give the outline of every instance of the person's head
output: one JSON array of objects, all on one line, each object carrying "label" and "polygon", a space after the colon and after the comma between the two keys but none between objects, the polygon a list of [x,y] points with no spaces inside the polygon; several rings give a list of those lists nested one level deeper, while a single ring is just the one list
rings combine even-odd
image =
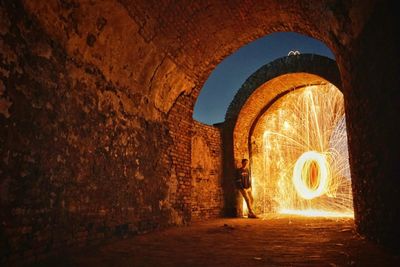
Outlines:
[{"label": "person's head", "polygon": [[248,163],[248,159],[242,159],[241,164],[242,162],[242,166],[243,168],[247,167]]}]

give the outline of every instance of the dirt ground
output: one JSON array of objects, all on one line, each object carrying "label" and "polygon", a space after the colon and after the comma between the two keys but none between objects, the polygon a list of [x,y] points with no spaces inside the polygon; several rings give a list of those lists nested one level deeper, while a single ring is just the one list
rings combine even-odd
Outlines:
[{"label": "dirt ground", "polygon": [[176,227],[115,241],[78,251],[37,264],[35,266],[132,266],[170,267],[175,266],[227,266],[231,267],[238,266],[354,266],[400,266],[400,259],[359,236],[354,229],[353,219],[335,219],[277,216],[271,216],[264,219],[249,219],[245,218],[227,219],[220,219],[196,223],[186,227]]}]

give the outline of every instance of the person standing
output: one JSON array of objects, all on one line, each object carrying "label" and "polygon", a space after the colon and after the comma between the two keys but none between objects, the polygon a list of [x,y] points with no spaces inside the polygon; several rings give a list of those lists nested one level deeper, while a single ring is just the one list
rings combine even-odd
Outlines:
[{"label": "person standing", "polygon": [[241,167],[237,169],[236,178],[235,182],[238,189],[242,195],[247,205],[248,211],[248,218],[258,218],[256,214],[254,213],[253,208],[253,204],[254,200],[252,194],[251,176],[248,167],[248,159],[242,159],[241,163]]}]

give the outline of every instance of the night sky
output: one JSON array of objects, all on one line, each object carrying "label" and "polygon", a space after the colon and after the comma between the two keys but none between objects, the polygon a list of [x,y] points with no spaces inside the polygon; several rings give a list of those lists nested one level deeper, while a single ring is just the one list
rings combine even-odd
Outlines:
[{"label": "night sky", "polygon": [[315,39],[295,33],[289,32],[283,33],[274,33],[250,43],[235,52],[223,60],[214,70],[209,77],[201,91],[196,103],[193,116],[198,121],[208,124],[212,124],[224,121],[226,111],[236,92],[250,75],[262,66],[278,58],[286,56],[290,50],[297,50],[301,53],[311,53],[325,56],[334,59],[334,55],[326,45]]}]

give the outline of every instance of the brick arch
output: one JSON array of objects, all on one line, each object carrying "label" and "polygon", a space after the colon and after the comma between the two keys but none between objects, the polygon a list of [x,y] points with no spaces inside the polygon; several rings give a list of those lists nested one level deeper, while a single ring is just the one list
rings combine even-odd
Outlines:
[{"label": "brick arch", "polygon": [[312,54],[299,54],[301,55],[283,57],[275,60],[261,67],[246,79],[245,83],[241,86],[228,108],[225,117],[225,121],[236,120],[242,108],[247,100],[254,92],[256,90],[265,83],[279,76],[292,73],[308,73],[323,77],[339,88],[341,88],[340,74],[336,62],[329,58],[323,56]]},{"label": "brick arch", "polygon": [[264,113],[266,108],[278,98],[295,89],[305,85],[329,83],[333,84],[340,89],[341,87],[340,75],[335,61],[326,57],[312,54],[303,54],[295,56],[290,56],[278,59],[260,68],[248,78],[238,91],[233,100],[228,108],[225,119],[226,128],[232,131],[232,142],[234,162],[239,163],[241,159],[249,157],[249,139],[251,132],[259,117]]},{"label": "brick arch", "polygon": [[[278,0],[237,2],[227,1],[202,1],[198,3],[182,3],[178,1],[112,1],[93,3],[79,1],[74,5],[59,6],[55,3],[40,3],[40,1],[30,1],[25,4],[29,12],[35,16],[49,33],[57,38],[70,54],[79,55],[80,59],[96,66],[106,79],[136,92],[143,105],[154,106],[155,112],[168,113],[181,94],[190,96],[194,102],[208,76],[218,63],[236,50],[250,42],[274,32],[297,32],[322,41],[329,47],[338,58],[343,55],[338,51],[352,39],[347,37],[350,33],[342,33],[344,26],[350,20],[348,12],[356,12],[361,22],[350,26],[353,35],[358,34],[372,7],[356,6],[349,6],[321,1],[310,2],[298,0],[287,3]],[[63,19],[63,9],[81,19]],[[152,114],[153,118],[157,119],[159,114]],[[338,15],[342,11],[345,15]]]},{"label": "brick arch", "polygon": [[[190,5],[183,4],[179,2],[161,1],[137,1],[133,4],[130,0],[119,1],[127,9],[130,16],[139,21],[143,21],[140,26],[139,33],[149,42],[156,45],[164,56],[165,60],[161,65],[157,76],[163,76],[163,67],[169,65],[178,67],[178,71],[184,72],[188,78],[187,82],[179,85],[180,89],[176,88],[159,88],[166,92],[159,92],[159,95],[169,96],[168,101],[174,100],[171,94],[176,97],[182,92],[197,98],[202,86],[215,66],[227,56],[244,45],[250,42],[274,32],[297,32],[321,40],[336,54],[342,42],[346,42],[345,38],[332,38],[331,32],[341,32],[348,17],[338,17],[336,13],[345,10],[349,10],[350,6],[318,1],[308,2],[297,0],[286,3],[281,1],[272,0],[268,1],[246,1],[242,2],[222,1],[203,1]],[[353,6],[354,10],[359,12],[359,16],[363,17],[368,15],[369,10],[361,6]],[[351,28],[356,34],[360,29],[361,25],[356,24]],[[177,17],[181,20],[173,19]]]}]

